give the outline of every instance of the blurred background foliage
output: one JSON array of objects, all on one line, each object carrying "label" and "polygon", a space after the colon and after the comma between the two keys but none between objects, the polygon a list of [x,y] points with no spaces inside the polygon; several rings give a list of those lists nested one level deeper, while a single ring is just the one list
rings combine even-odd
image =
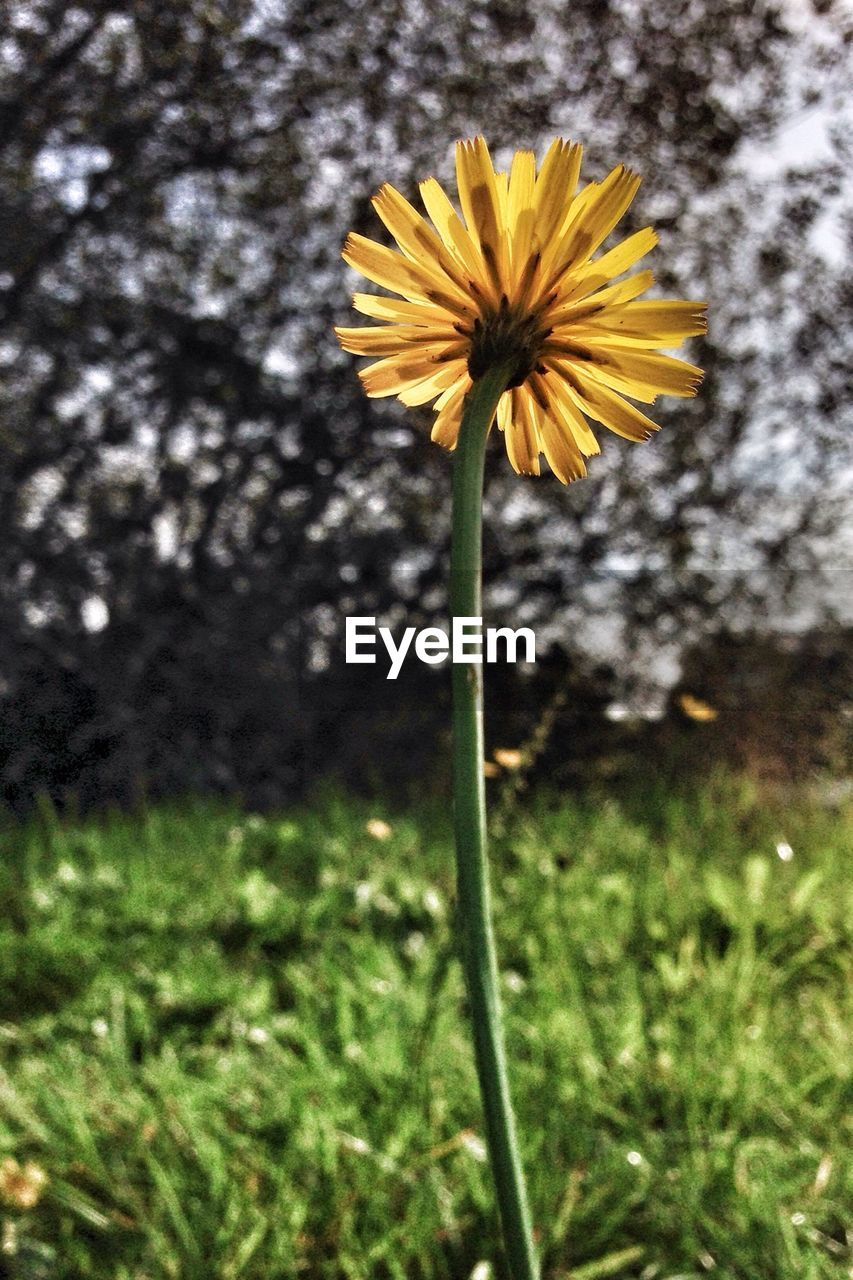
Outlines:
[{"label": "blurred background foliage", "polygon": [[[819,0],[578,0],[435,0],[288,0],[184,0],[168,7],[148,0],[2,0],[0,51],[0,766],[7,803],[24,809],[38,791],[91,803],[192,790],[241,792],[254,804],[272,804],[332,772],[354,784],[441,784],[447,672],[410,663],[395,684],[378,668],[343,665],[343,617],[374,614],[395,627],[443,621],[449,521],[449,459],[428,440],[429,415],[362,397],[352,358],[338,351],[331,325],[347,321],[351,277],[338,254],[348,229],[382,238],[368,199],[385,179],[410,196],[427,173],[451,183],[453,140],[485,131],[498,161],[561,133],[586,143],[586,179],[624,160],[646,178],[620,234],[653,221],[663,241],[652,261],[661,293],[710,300],[710,333],[690,353],[708,372],[699,399],[662,407],[663,432],[644,450],[607,438],[589,479],[566,490],[551,478],[518,482],[497,447],[488,462],[486,565],[490,621],[536,627],[541,658],[534,670],[490,668],[489,731],[496,746],[533,741],[552,781],[588,765],[606,772],[641,751],[700,765],[713,750],[771,772],[844,765],[850,725],[851,233],[850,10]],[[699,725],[677,710],[679,689],[709,702],[719,716]]]}]

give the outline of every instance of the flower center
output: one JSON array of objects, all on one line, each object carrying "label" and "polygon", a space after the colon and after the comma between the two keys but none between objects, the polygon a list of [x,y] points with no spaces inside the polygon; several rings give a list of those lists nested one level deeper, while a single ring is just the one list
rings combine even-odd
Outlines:
[{"label": "flower center", "polygon": [[542,328],[538,314],[510,306],[507,297],[503,295],[498,309],[486,313],[474,321],[468,360],[468,372],[474,381],[497,364],[513,360],[514,369],[507,388],[521,386],[537,365],[544,342],[551,330]]}]

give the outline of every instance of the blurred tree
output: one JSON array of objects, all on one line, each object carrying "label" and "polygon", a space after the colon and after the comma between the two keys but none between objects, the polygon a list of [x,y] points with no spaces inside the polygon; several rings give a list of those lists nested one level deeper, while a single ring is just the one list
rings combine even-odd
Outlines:
[{"label": "blurred tree", "polygon": [[851,475],[849,369],[853,293],[844,267],[850,238],[849,17],[840,6],[730,0],[545,3],[292,0],[279,8],[254,0],[185,0],[166,8],[149,0],[1,0],[0,84],[0,592],[5,626],[0,640],[0,767],[11,802],[24,805],[37,787],[121,799],[142,789],[239,788],[268,801],[338,763],[357,771],[359,752],[380,773],[382,741],[427,752],[443,675],[422,670],[397,686],[342,667],[342,616],[364,612],[419,625],[442,614],[449,460],[427,440],[428,417],[362,398],[350,358],[338,351],[330,326],[348,315],[340,245],[349,228],[379,235],[368,197],[386,179],[409,194],[427,172],[449,181],[453,139],[485,130],[498,158],[561,133],[587,143],[586,177],[624,159],[647,177],[627,229],[653,221],[664,236],[656,261],[662,291],[711,299],[711,336],[696,351],[708,374],[700,399],[662,411],[665,430],[642,452],[611,438],[583,485],[517,481],[496,449],[490,461],[487,567],[491,608],[580,663],[608,654],[614,687],[655,685],[714,617],[773,623],[795,608],[808,623],[839,600],[850,553],[842,524]]}]

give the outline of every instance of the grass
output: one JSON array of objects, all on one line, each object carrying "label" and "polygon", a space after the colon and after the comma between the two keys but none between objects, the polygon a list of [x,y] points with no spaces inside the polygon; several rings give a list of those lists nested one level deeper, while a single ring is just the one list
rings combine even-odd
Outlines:
[{"label": "grass", "polygon": [[[484,1280],[501,1272],[459,969],[453,951],[451,846],[445,812],[391,813],[328,795],[307,809],[267,819],[198,804],[153,809],[143,816],[60,823],[51,813],[3,831],[0,1018],[0,1276],[20,1278],[404,1280]],[[850,1041],[850,815],[808,801],[759,802],[747,784],[720,781],[691,796],[572,801],[541,795],[513,811],[493,849],[498,930],[513,1081],[546,1280],[695,1280],[819,1280],[850,1275]],[[393,828],[385,840],[366,833],[366,821],[378,815]]]}]

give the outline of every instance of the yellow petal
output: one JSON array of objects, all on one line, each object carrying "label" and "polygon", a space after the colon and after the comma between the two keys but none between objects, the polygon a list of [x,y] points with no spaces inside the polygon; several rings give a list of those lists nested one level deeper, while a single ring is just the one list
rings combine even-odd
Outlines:
[{"label": "yellow petal", "polygon": [[553,472],[563,483],[567,483],[586,474],[586,468],[571,430],[567,430],[562,421],[553,413],[553,405],[546,396],[542,377],[534,374],[529,381],[530,393],[528,400],[536,435],[537,445],[542,449]]},{"label": "yellow petal", "polygon": [[659,353],[619,347],[605,342],[596,342],[588,347],[594,358],[590,365],[585,364],[584,369],[595,375],[602,373],[614,376],[635,387],[642,395],[628,389],[628,393],[644,400],[646,394],[657,395],[662,394],[682,398],[691,398],[695,396],[702,379],[702,370],[693,364]]},{"label": "yellow petal", "polygon": [[572,219],[554,255],[548,288],[557,283],[567,271],[590,258],[614,228],[632,201],[641,182],[640,176],[619,164],[603,181],[578,215]]},{"label": "yellow petal", "polygon": [[[524,233],[528,235],[527,244],[522,246],[524,253],[529,251],[529,231],[532,225],[534,191],[536,176],[535,153],[529,150],[520,150],[515,153],[511,165],[508,189],[507,216],[507,227],[514,240]],[[525,213],[531,216],[523,220]]]},{"label": "yellow petal", "polygon": [[518,474],[531,475],[540,475],[539,453],[540,449],[530,395],[525,387],[512,388],[509,393],[502,398],[498,406],[499,415],[498,422],[504,432],[508,457],[513,468]]},{"label": "yellow petal", "polygon": [[533,205],[535,177],[535,154],[531,151],[519,151],[514,154],[510,173],[507,206],[507,225],[510,238],[510,252],[513,283],[517,285],[531,252],[535,219],[535,211]]},{"label": "yellow petal", "polygon": [[552,310],[548,311],[548,322],[552,325],[566,324],[603,311],[609,306],[621,305],[643,293],[654,283],[653,273],[647,269],[618,283],[591,293],[583,280],[577,281],[566,293],[557,296]]},{"label": "yellow petal", "polygon": [[585,360],[581,365],[574,365],[575,371],[580,373],[587,377],[597,386],[605,387],[643,403],[651,405],[655,403],[659,393],[652,389],[631,379],[617,373],[611,369]]},{"label": "yellow petal", "polygon": [[575,229],[575,233],[583,242],[583,247],[574,251],[580,256],[588,257],[597,250],[621,219],[633,200],[642,181],[640,175],[619,164],[603,182],[598,197],[584,213]]},{"label": "yellow petal", "polygon": [[677,346],[686,338],[703,334],[707,331],[707,319],[705,315],[705,303],[670,300],[650,300],[630,303],[590,317],[589,326],[610,340],[625,341],[630,345],[641,344],[649,346]]},{"label": "yellow petal", "polygon": [[565,142],[558,137],[551,145],[543,161],[535,186],[536,237],[544,253],[557,233],[574,196],[580,170],[582,150],[579,144]]},{"label": "yellow petal", "polygon": [[544,453],[551,469],[560,481],[565,484],[586,475],[586,467],[575,440],[562,421],[546,413],[541,413],[539,425],[539,435]]},{"label": "yellow petal", "polygon": [[451,387],[446,390],[438,399],[435,406],[438,410],[431,434],[431,439],[446,448],[452,450],[456,447],[463,408],[464,398],[471,385],[471,380],[466,374]]},{"label": "yellow petal", "polygon": [[[562,261],[563,247],[568,241],[571,228],[577,224],[583,214],[598,197],[601,185],[596,182],[589,183],[569,201],[568,206],[563,208],[553,232],[547,241],[543,242],[543,260],[544,278],[550,290],[560,278],[562,268],[554,270]],[[577,264],[576,270],[583,270],[583,262]]]},{"label": "yellow petal", "polygon": [[419,343],[439,343],[467,345],[451,327],[441,328],[435,326],[430,328],[402,325],[381,326],[358,328],[335,327],[335,332],[345,351],[360,355],[391,355]]},{"label": "yellow petal", "polygon": [[357,233],[349,233],[341,255],[348,264],[372,281],[412,300],[436,303],[460,316],[471,315],[470,298],[464,294],[442,273],[415,262]]},{"label": "yellow petal", "polygon": [[410,407],[427,403],[433,400],[442,392],[455,385],[466,371],[465,361],[451,360],[437,368],[421,381],[400,391],[398,397],[402,403]]},{"label": "yellow petal", "polygon": [[440,368],[448,368],[452,363],[438,365],[435,358],[436,352],[427,347],[400,354],[393,355],[372,364],[360,371],[359,375],[367,395],[375,398],[390,395],[395,395],[428,379]]},{"label": "yellow petal", "polygon": [[657,245],[659,237],[651,227],[646,227],[628,237],[603,255],[570,272],[561,284],[558,294],[557,304],[591,293],[612,279],[628,270]]},{"label": "yellow petal", "polygon": [[440,238],[408,201],[391,185],[391,184],[385,183],[372,201],[375,210],[402,250],[411,260],[431,270],[438,270],[448,277],[462,293],[466,294],[466,281],[460,273],[458,265],[444,247]]},{"label": "yellow petal", "polygon": [[497,172],[495,175],[495,182],[498,201],[499,216],[498,223],[506,232],[508,228],[508,175],[504,172]]},{"label": "yellow petal", "polygon": [[543,359],[547,360],[553,357],[570,361],[573,373],[586,375],[597,385],[603,385],[646,403],[654,403],[660,390],[629,375],[614,357],[610,348],[600,344],[584,343],[572,330],[569,337],[558,337],[558,330],[548,341],[543,351]]},{"label": "yellow petal", "polygon": [[433,304],[422,302],[412,302],[380,295],[360,293],[353,293],[353,307],[363,314],[379,319],[400,322],[406,322],[421,326],[454,324],[457,320],[455,314]]},{"label": "yellow petal", "polygon": [[460,375],[456,386],[451,386],[440,395],[433,406],[436,411],[438,411],[445,407],[459,392],[460,388],[462,396],[471,388],[472,381],[467,371],[467,365]]},{"label": "yellow petal", "polygon": [[554,415],[565,430],[569,432],[582,455],[593,456],[600,453],[600,446],[585,417],[571,397],[568,388],[564,383],[559,374],[552,370],[546,370],[545,374],[534,373],[530,378],[531,383],[541,389],[540,402],[544,399],[548,406],[546,412]]},{"label": "yellow petal", "polygon": [[455,255],[460,264],[479,285],[484,285],[484,265],[478,249],[440,184],[432,177],[418,184],[424,205],[446,248]]},{"label": "yellow petal", "polygon": [[559,370],[564,376],[570,395],[580,409],[618,435],[635,442],[645,442],[654,431],[660,430],[658,425],[612,390],[593,381],[573,368],[560,363]]},{"label": "yellow petal", "polygon": [[511,421],[512,411],[512,391],[508,390],[503,393],[498,402],[496,413],[496,421],[500,431],[505,433],[507,428]]},{"label": "yellow petal", "polygon": [[508,287],[508,260],[505,230],[495,174],[487,144],[481,136],[470,141],[458,143],[456,149],[457,180],[460,199],[469,231],[478,240],[487,271],[496,287],[504,292]]}]

